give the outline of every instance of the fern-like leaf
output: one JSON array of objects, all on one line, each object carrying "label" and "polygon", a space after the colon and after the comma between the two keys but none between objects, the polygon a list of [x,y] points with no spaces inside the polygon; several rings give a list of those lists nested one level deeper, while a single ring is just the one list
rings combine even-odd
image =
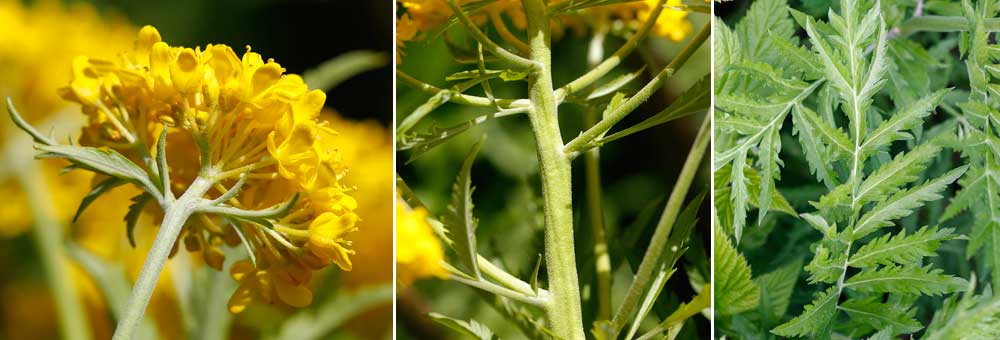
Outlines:
[{"label": "fern-like leaf", "polygon": [[942,242],[954,238],[953,229],[948,228],[940,229],[933,227],[925,227],[912,234],[907,235],[905,230],[895,235],[887,234],[863,246],[852,256],[848,262],[850,266],[860,268],[871,267],[877,265],[904,265],[916,262],[925,257],[936,256],[936,251]]},{"label": "fern-like leaf", "polygon": [[963,279],[942,273],[941,269],[934,269],[930,266],[923,267],[901,266],[888,266],[880,269],[866,269],[848,279],[845,283],[845,287],[862,292],[889,293],[903,293],[929,295],[937,295],[954,292],[959,292],[965,289],[967,282]]}]

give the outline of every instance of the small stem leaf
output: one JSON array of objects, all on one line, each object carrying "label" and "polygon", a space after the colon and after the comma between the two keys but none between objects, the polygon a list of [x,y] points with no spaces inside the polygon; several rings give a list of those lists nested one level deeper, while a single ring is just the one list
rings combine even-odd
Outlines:
[{"label": "small stem leaf", "polygon": [[37,145],[38,150],[45,152],[37,157],[42,158],[64,158],[78,164],[82,167],[99,173],[140,184],[149,192],[159,194],[158,186],[151,184],[147,173],[121,154],[114,150],[89,147],[58,145]]},{"label": "small stem leaf", "polygon": [[487,327],[474,320],[465,321],[453,318],[436,313],[430,313],[428,316],[436,322],[462,334],[480,340],[491,340],[498,339],[491,330]]},{"label": "small stem leaf", "polygon": [[426,132],[397,135],[397,150],[412,150],[406,164],[409,164],[432,149],[460,135],[473,127],[478,126],[494,119],[504,117],[525,113],[529,110],[526,106],[512,109],[502,109],[498,111],[479,116],[471,120],[443,129],[433,128]]},{"label": "small stem leaf", "polygon": [[598,143],[604,144],[618,139],[662,124],[698,113],[707,112],[710,105],[711,89],[710,90],[711,79],[711,75],[709,74],[703,77],[688,89],[679,97],[670,104],[667,108],[637,124],[617,132],[609,136],[598,139]]},{"label": "small stem leaf", "polygon": [[471,173],[472,165],[480,149],[485,141],[485,137],[472,147],[463,162],[452,188],[452,201],[448,208],[448,213],[442,219],[450,237],[454,241],[453,245],[458,256],[458,261],[471,276],[478,280],[481,276],[477,262],[476,237],[475,233],[477,222],[473,214],[473,205],[471,195],[474,189],[471,184]]},{"label": "small stem leaf", "polygon": [[12,97],[7,97],[6,100],[8,113],[11,118],[17,127],[29,134],[35,142],[50,146],[59,144],[54,140],[44,135],[38,131],[27,122],[23,118],[19,113],[13,103]]},{"label": "small stem leaf", "polygon": [[161,189],[165,196],[173,198],[173,194],[171,188],[169,169],[167,162],[166,149],[166,140],[168,127],[164,126],[158,139],[156,149],[157,151],[156,160],[158,175],[161,180]]},{"label": "small stem leaf", "polygon": [[499,78],[508,82],[510,81],[525,80],[528,74],[527,72],[511,70],[512,69],[498,70],[485,69],[485,70],[474,69],[472,70],[467,70],[454,73],[445,77],[445,81],[453,81],[486,78]]},{"label": "small stem leaf", "polygon": [[529,282],[531,287],[531,290],[537,294],[539,290],[538,276],[542,263],[543,259],[541,254],[539,254],[535,265]]},{"label": "small stem leaf", "polygon": [[73,217],[72,221],[75,223],[79,218],[85,209],[99,197],[110,190],[127,183],[126,181],[115,177],[110,177],[94,185],[90,192],[82,199],[80,204]]},{"label": "small stem leaf", "polygon": [[134,249],[136,246],[134,235],[134,230],[143,210],[146,205],[153,197],[148,193],[144,193],[131,198],[131,203],[124,219],[126,223],[126,233],[130,244]]}]

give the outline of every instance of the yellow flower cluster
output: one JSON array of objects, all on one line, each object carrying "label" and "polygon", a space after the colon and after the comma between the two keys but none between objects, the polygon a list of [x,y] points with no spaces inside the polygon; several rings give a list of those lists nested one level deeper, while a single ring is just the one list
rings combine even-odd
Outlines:
[{"label": "yellow flower cluster", "polygon": [[[407,42],[421,38],[422,34],[440,26],[452,16],[452,12],[445,0],[398,0],[397,4],[405,9],[401,17],[397,18],[396,30],[397,62],[401,60],[402,49]],[[504,29],[503,17],[507,17],[516,29],[526,29],[526,19],[520,0],[497,0],[473,12],[469,17],[479,25],[490,22],[500,30]],[[587,10],[585,15],[598,16],[610,15],[623,21],[634,22],[648,20],[650,13],[658,0],[642,0],[595,7]],[[656,20],[653,30],[654,34],[679,42],[691,32],[691,24],[686,18],[687,12],[669,8],[665,8]],[[578,32],[583,31],[583,23],[594,20],[585,20],[576,15],[566,15],[551,19],[553,34],[558,37],[567,27]],[[682,0],[668,0],[665,6],[670,7],[680,6]],[[457,0],[458,5],[474,2],[472,0]],[[553,0],[553,2],[570,1],[568,0]]]},{"label": "yellow flower cluster", "polygon": [[397,198],[396,207],[396,274],[399,287],[408,287],[417,279],[436,277],[445,279],[449,274],[442,265],[444,253],[440,242],[427,222],[428,212],[423,208],[410,209],[401,198]]},{"label": "yellow flower cluster", "polygon": [[[242,192],[225,203],[239,209],[260,210],[286,202],[301,194],[289,214],[273,222],[273,229],[236,223],[213,216],[196,215],[190,219],[178,241],[191,251],[202,251],[207,264],[220,270],[224,259],[220,246],[246,243],[254,250],[255,262],[236,262],[230,272],[241,285],[230,301],[230,312],[239,313],[254,299],[300,307],[311,303],[310,272],[335,264],[344,270],[351,270],[349,242],[343,237],[356,229],[356,203],[340,180],[347,173],[334,144],[335,132],[317,117],[326,99],[323,91],[309,89],[300,76],[287,74],[279,64],[249,50],[240,57],[227,45],[208,45],[203,48],[172,47],[165,43],[156,29],[148,25],[140,30],[133,51],[109,60],[80,56],[73,60],[71,84],[60,91],[65,99],[80,103],[89,121],[80,138],[81,144],[112,148],[138,162],[143,152],[154,153],[156,137],[166,128],[168,161],[174,194],[183,193],[206,167],[218,181],[207,199],[225,193],[243,173],[246,179]],[[135,145],[146,145],[150,150],[137,150]]]}]

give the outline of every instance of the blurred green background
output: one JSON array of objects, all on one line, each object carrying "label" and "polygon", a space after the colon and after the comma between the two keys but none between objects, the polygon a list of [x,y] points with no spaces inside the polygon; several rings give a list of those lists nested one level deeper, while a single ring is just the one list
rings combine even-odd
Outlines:
[{"label": "blurred green background", "polygon": [[[533,136],[526,114],[492,120],[462,134],[413,160],[407,151],[397,152],[397,171],[428,208],[431,216],[440,217],[447,211],[452,185],[467,152],[485,134],[487,139],[472,170],[474,212],[479,221],[477,232],[479,253],[526,281],[543,249],[541,195]],[[675,121],[609,143],[600,150],[606,232],[614,276],[612,307],[619,304],[632,278],[632,268],[636,268],[704,116],[698,115]],[[399,339],[434,339],[461,338],[427,318],[425,313],[434,312],[465,320],[476,319],[505,339],[525,338],[516,327],[494,311],[479,292],[460,283],[426,279],[397,294],[397,324]],[[408,43],[399,69],[420,80],[445,89],[454,83],[444,82],[444,77],[476,66],[456,64],[445,39],[473,51],[475,46],[459,27],[444,34]],[[690,247],[654,309],[661,318],[695,295],[688,281],[708,278],[709,265],[706,256],[710,231],[708,198],[702,204]],[[591,226],[585,208],[583,156],[573,162],[573,177],[576,250],[584,308],[584,323],[588,333],[597,308]],[[633,94],[676,55],[698,29],[708,22],[708,15],[688,14],[694,29],[684,41],[676,43],[662,38],[650,38],[605,80],[646,67],[645,72],[622,91]],[[710,71],[710,48],[707,41],[661,90],[614,128],[611,133],[635,124],[666,107],[676,97]],[[552,44],[554,86],[564,85],[588,70],[586,59],[589,33],[580,36],[569,32]],[[413,131],[450,127],[490,111],[447,103],[430,114]],[[565,142],[584,129],[584,106],[566,103],[558,107]],[[430,97],[398,80],[397,85],[397,123]],[[490,83],[497,98],[527,98],[524,82],[504,83],[498,80]],[[685,326],[679,339],[708,338],[708,320],[699,317]],[[708,190],[708,167],[705,161],[690,191],[689,198]],[[606,55],[612,53],[625,39],[609,36],[605,44]],[[484,95],[480,86],[466,93]],[[594,104],[599,113],[606,103]],[[544,281],[544,267],[539,278]]]}]

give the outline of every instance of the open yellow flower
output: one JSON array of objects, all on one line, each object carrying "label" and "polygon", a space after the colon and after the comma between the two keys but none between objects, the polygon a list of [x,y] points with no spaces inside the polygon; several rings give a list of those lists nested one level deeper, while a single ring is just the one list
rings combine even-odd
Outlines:
[{"label": "open yellow flower", "polygon": [[208,214],[191,216],[178,239],[190,251],[201,251],[207,264],[220,270],[224,259],[220,247],[245,243],[254,253],[256,262],[241,262],[231,273],[242,284],[230,303],[232,312],[242,311],[253,298],[300,307],[312,301],[308,284],[309,272],[335,264],[343,270],[351,270],[350,245],[344,237],[355,230],[359,217],[353,212],[357,205],[350,193],[353,189],[340,184],[347,171],[336,149],[336,132],[318,117],[326,98],[322,91],[310,90],[299,75],[286,75],[281,65],[249,50],[240,57],[227,45],[211,45],[193,48],[169,46],[153,26],[141,28],[132,51],[122,53],[114,60],[80,57],[73,61],[73,79],[61,91],[63,98],[80,104],[89,121],[80,138],[81,144],[113,149],[138,163],[156,153],[157,137],[165,131],[168,169],[171,176],[170,191],[180,197],[201,176],[209,176],[215,181],[204,199],[216,199],[238,184],[243,185],[224,205],[237,209],[262,210],[293,201],[285,213],[266,222],[243,220]]}]

